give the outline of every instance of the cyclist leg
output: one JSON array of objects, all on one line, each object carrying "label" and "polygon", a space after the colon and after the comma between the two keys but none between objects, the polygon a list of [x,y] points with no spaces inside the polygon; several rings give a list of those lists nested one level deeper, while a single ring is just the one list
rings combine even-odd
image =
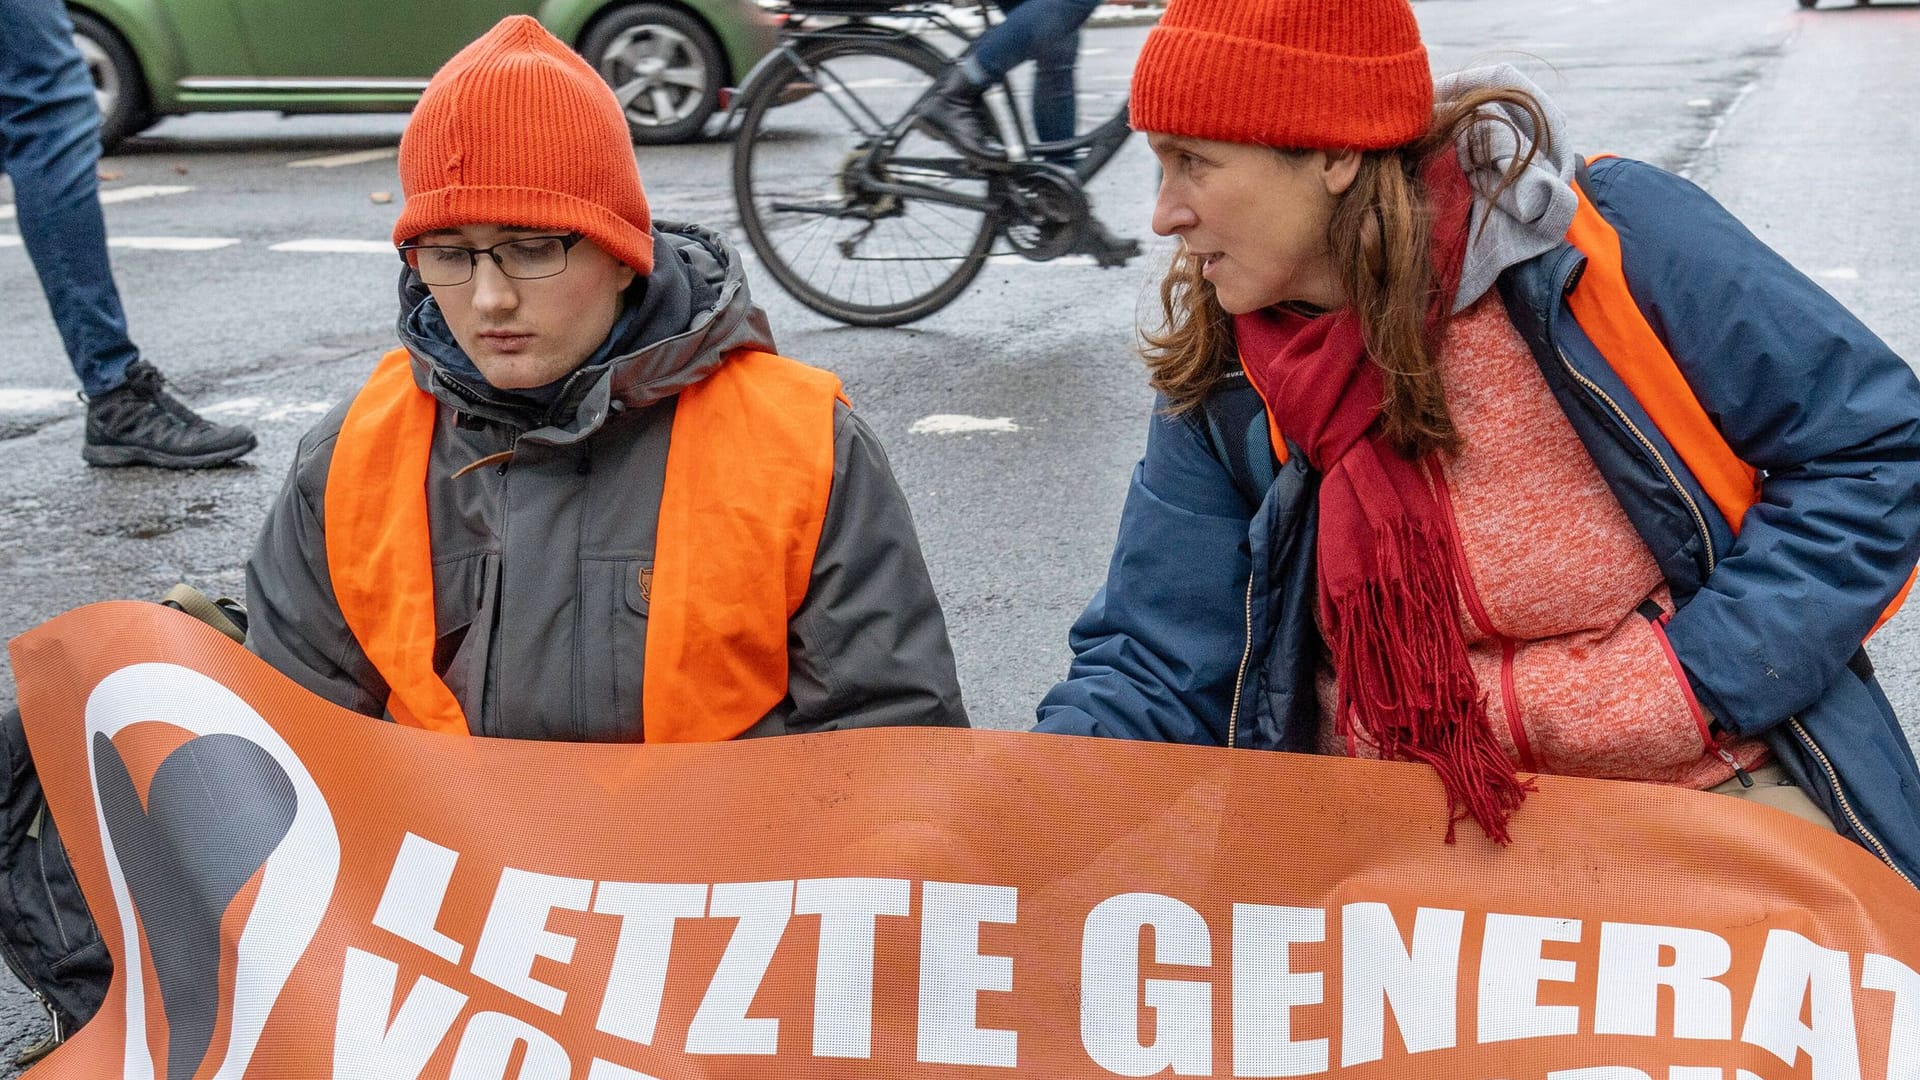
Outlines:
[{"label": "cyclist leg", "polygon": [[[1057,48],[1065,39],[1072,38],[1098,5],[1098,0],[1019,0],[1012,5],[1002,5],[1007,11],[1007,18],[980,38],[970,58],[970,69],[987,83],[1004,78],[1019,62],[1040,57],[1050,46]],[[1074,53],[1077,58],[1077,37],[1074,42]]]},{"label": "cyclist leg", "polygon": [[1043,39],[1034,57],[1035,69],[1031,110],[1036,139],[1043,144],[1073,139],[1077,128],[1076,71],[1080,34],[1076,31],[1060,37]]}]

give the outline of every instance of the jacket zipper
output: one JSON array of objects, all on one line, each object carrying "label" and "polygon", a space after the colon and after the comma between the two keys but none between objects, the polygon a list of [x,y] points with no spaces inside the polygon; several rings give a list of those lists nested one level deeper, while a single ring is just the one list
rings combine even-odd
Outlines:
[{"label": "jacket zipper", "polygon": [[1605,404],[1658,465],[1670,485],[1687,507],[1703,540],[1707,575],[1711,574],[1717,565],[1711,536],[1704,517],[1696,502],[1685,489],[1673,468],[1645,434],[1632,421],[1621,407],[1601,388],[1577,369],[1556,344],[1555,351],[1566,370],[1589,392]]},{"label": "jacket zipper", "polygon": [[1227,735],[1227,748],[1234,749],[1237,741],[1237,720],[1250,657],[1253,634],[1252,608],[1253,596],[1253,574],[1250,566],[1245,598],[1245,636],[1242,655],[1236,679]]},{"label": "jacket zipper", "polygon": [[1432,480],[1444,525],[1450,536],[1450,555],[1462,602],[1475,625],[1484,636],[1498,642],[1501,647],[1501,688],[1503,709],[1522,767],[1529,772],[1539,772],[1521,718],[1514,675],[1517,647],[1514,639],[1496,630],[1488,615],[1466,564],[1463,546],[1458,534],[1449,489],[1442,467],[1436,459],[1428,458],[1427,469]]},{"label": "jacket zipper", "polygon": [[[1673,469],[1664,457],[1614,400],[1576,368],[1556,343],[1555,352],[1566,370],[1590,393],[1603,402],[1640,443],[1666,476],[1668,482],[1687,507],[1702,538],[1708,575],[1712,573],[1716,565],[1712,540],[1703,515],[1695,501],[1680,483]],[[1829,760],[1796,716],[1788,718],[1794,734],[1819,762],[1843,815],[1880,860],[1911,886],[1920,887],[1894,863],[1883,842],[1865,826],[1852,807]],[[1742,771],[1722,744],[1714,747],[1721,758],[1734,764],[1737,772]],[[1570,290],[1578,274],[1566,286]]]},{"label": "jacket zipper", "polygon": [[1865,826],[1852,807],[1828,758],[1806,730],[1796,715],[1787,720],[1794,734],[1819,762],[1843,815],[1856,832],[1880,860],[1911,886],[1920,888],[1893,860],[1883,842]]}]

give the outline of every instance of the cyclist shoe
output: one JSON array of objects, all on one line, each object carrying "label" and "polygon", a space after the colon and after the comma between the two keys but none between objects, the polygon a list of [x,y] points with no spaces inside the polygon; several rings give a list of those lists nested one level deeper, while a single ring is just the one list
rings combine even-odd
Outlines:
[{"label": "cyclist shoe", "polygon": [[1133,258],[1141,254],[1142,248],[1137,240],[1115,236],[1097,219],[1089,217],[1083,227],[1074,253],[1094,256],[1098,266],[1105,268],[1123,267]]},{"label": "cyclist shoe", "polygon": [[932,90],[921,110],[917,122],[935,136],[948,142],[965,153],[976,156],[1001,156],[1004,151],[998,140],[982,121],[985,87],[974,84],[957,63],[949,66]]},{"label": "cyclist shoe", "polygon": [[98,466],[146,465],[178,469],[208,467],[232,461],[254,449],[257,440],[246,427],[217,424],[198,415],[163,389],[165,380],[156,368],[142,360],[130,366],[124,385],[89,400],[82,456],[88,464]]}]

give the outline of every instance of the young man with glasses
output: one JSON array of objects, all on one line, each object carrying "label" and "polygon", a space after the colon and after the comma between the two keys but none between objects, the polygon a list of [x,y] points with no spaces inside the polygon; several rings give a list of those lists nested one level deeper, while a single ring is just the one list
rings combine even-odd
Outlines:
[{"label": "young man with glasses", "polygon": [[651,221],[620,105],[594,71],[530,17],[510,17],[452,59],[428,86],[403,138],[398,162],[407,203],[393,233],[402,258],[400,341],[361,390],[309,432],[248,565],[249,648],[310,690],[349,709],[431,729],[495,736],[586,741],[701,741],[871,725],[965,725],[951,650],[906,504],[874,436],[848,409],[834,375],[779,357],[732,247],[706,228]]}]

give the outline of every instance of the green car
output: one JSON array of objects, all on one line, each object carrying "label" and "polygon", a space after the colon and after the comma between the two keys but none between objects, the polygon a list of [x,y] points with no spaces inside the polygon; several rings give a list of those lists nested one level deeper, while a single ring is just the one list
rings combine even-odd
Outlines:
[{"label": "green car", "polygon": [[506,15],[529,13],[582,54],[617,91],[636,143],[668,143],[697,137],[726,87],[735,85],[776,40],[773,20],[752,0],[182,0],[85,0],[68,4],[80,49],[90,66],[102,112],[102,143],[109,149],[168,115],[211,110],[276,110],[284,113],[408,111],[441,63]]}]

